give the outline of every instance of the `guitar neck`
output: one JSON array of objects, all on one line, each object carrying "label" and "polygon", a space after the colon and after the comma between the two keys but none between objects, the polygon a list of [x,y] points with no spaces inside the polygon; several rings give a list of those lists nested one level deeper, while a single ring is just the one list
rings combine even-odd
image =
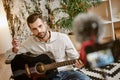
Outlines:
[{"label": "guitar neck", "polygon": [[45,65],[45,69],[48,70],[60,67],[68,65],[74,64],[76,60],[74,59],[75,60],[70,60],[61,62],[57,62]]}]

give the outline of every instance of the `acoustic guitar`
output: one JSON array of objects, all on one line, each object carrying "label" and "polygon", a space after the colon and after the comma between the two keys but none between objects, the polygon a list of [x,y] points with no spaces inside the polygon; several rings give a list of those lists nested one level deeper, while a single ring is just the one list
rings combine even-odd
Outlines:
[{"label": "acoustic guitar", "polygon": [[73,64],[75,63],[75,60],[71,60],[60,62],[56,62],[52,59],[46,54],[42,54],[38,56],[34,57],[28,56],[29,55],[20,54],[19,55],[15,55],[17,56],[12,60],[11,65],[11,67],[13,74],[15,80],[52,80],[52,77],[55,77],[58,71],[57,70],[58,67],[60,67]]}]

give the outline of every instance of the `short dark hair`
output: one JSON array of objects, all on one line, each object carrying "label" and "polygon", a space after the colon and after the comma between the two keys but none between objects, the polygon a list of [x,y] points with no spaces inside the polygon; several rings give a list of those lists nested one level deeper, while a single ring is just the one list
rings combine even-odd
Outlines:
[{"label": "short dark hair", "polygon": [[34,14],[29,15],[27,19],[27,23],[29,27],[29,23],[33,23],[34,22],[39,18],[44,22],[44,21],[41,14],[37,13],[32,13]]}]

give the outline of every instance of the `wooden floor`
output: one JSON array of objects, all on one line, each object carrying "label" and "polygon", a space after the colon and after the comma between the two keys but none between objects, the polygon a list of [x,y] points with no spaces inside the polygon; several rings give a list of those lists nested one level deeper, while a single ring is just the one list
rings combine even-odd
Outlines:
[{"label": "wooden floor", "polygon": [[11,72],[10,64],[5,64],[5,59],[3,55],[4,54],[0,54],[0,80],[9,80],[10,77],[12,73]]}]

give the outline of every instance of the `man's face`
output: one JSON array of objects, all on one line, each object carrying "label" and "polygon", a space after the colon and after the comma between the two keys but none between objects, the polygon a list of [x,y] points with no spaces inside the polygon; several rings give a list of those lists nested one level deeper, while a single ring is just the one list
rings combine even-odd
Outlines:
[{"label": "man's face", "polygon": [[46,36],[47,32],[47,27],[44,22],[40,19],[39,18],[33,23],[29,23],[30,30],[32,31],[34,35],[40,39],[42,39]]}]

